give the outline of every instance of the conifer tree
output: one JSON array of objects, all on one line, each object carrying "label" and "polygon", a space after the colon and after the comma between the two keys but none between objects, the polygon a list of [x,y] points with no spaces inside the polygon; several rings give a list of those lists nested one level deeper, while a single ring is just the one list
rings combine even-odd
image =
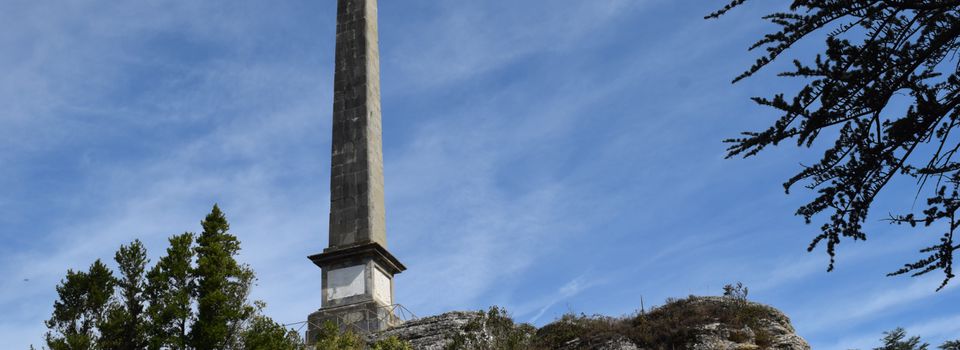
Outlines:
[{"label": "conifer tree", "polygon": [[[755,155],[769,147],[790,141],[801,147],[810,147],[820,137],[828,148],[817,163],[805,167],[783,184],[787,191],[800,182],[818,194],[808,203],[795,212],[809,223],[823,216],[825,221],[807,249],[811,251],[823,242],[830,257],[829,271],[833,268],[837,245],[844,239],[864,240],[868,237],[863,227],[875,199],[895,177],[911,177],[917,184],[917,195],[927,196],[927,208],[919,212],[909,211],[889,215],[892,223],[944,228],[928,247],[920,251],[922,257],[890,275],[911,274],[915,276],[939,270],[945,274],[940,290],[953,278],[953,256],[960,247],[954,235],[960,223],[960,157],[956,157],[960,144],[956,137],[960,127],[960,75],[957,52],[960,47],[960,1],[949,0],[874,1],[794,0],[787,11],[773,13],[764,17],[780,28],[752,44],[751,49],[763,49],[767,52],[733,82],[749,77],[785,54],[802,39],[817,35],[825,38],[825,49],[807,64],[794,59],[793,69],[779,74],[785,77],[804,79],[805,85],[793,96],[777,94],[770,98],[754,97],[756,103],[775,109],[780,116],[768,128],[743,133],[742,137],[729,139],[728,157]],[[733,0],[722,9],[705,18],[717,18],[747,0]]]},{"label": "conifer tree", "polygon": [[59,300],[55,301],[53,315],[45,323],[49,330],[45,336],[47,346],[52,350],[81,350],[98,348],[99,335],[97,331],[97,326],[103,322],[106,308],[113,294],[116,282],[109,268],[98,259],[89,268],[87,272],[75,272],[69,269],[65,278],[56,288]]},{"label": "conifer tree", "polygon": [[143,321],[145,279],[144,272],[148,262],[146,250],[140,240],[135,240],[131,243],[120,247],[115,256],[120,276],[117,281],[120,294],[118,300],[111,303],[105,321],[99,326],[101,333],[100,348],[129,350],[142,349],[146,348],[146,325]]},{"label": "conifer tree", "polygon": [[199,350],[237,348],[239,341],[242,323],[253,315],[254,308],[246,302],[254,276],[252,272],[247,266],[239,264],[234,258],[240,249],[240,243],[236,237],[229,233],[229,224],[218,206],[214,205],[212,211],[201,223],[204,232],[199,236],[196,250],[197,264],[195,275],[197,286],[195,292],[197,300],[197,318],[191,331],[192,346]]},{"label": "conifer tree", "polygon": [[944,350],[960,350],[960,339],[956,339],[958,340],[949,340],[944,342],[937,347],[937,349]]},{"label": "conifer tree", "polygon": [[292,349],[303,348],[298,335],[262,314],[263,302],[255,302],[257,309],[247,301],[255,275],[251,269],[235,260],[240,248],[239,240],[229,233],[229,225],[219,207],[215,206],[202,222],[203,232],[194,243],[194,234],[188,233],[172,236],[165,254],[146,273],[148,261],[145,246],[138,240],[120,247],[115,256],[120,275],[118,279],[99,259],[85,272],[68,271],[66,277],[57,288],[58,296],[52,317],[47,322],[46,343],[50,350],[149,349],[153,350]]},{"label": "conifer tree", "polygon": [[87,299],[86,290],[88,278],[86,272],[75,272],[69,269],[65,278],[56,288],[59,298],[54,304],[54,312],[52,318],[45,322],[49,330],[45,336],[47,345],[51,350],[72,349],[91,349],[93,344],[92,323],[83,317]]},{"label": "conifer tree", "polygon": [[169,238],[169,246],[166,251],[166,255],[160,258],[157,263],[147,274],[147,285],[145,291],[146,298],[149,304],[145,312],[150,321],[146,333],[148,337],[148,348],[152,350],[165,349],[181,350],[186,349],[189,343],[188,331],[194,315],[191,307],[193,288],[194,274],[192,265],[194,260],[193,233],[184,233]]},{"label": "conifer tree", "polygon": [[885,337],[881,340],[884,344],[880,347],[875,348],[872,350],[928,350],[929,344],[921,342],[919,335],[908,338],[906,336],[906,331],[902,328],[897,328],[888,332],[884,332]]},{"label": "conifer tree", "polygon": [[947,341],[946,341],[938,347],[938,349],[945,350],[960,350],[960,339],[955,340]]}]

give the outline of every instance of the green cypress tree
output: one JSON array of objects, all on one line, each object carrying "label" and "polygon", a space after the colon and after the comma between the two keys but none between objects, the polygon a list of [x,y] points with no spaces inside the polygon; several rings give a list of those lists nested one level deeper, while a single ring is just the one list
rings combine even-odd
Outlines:
[{"label": "green cypress tree", "polygon": [[191,306],[194,283],[193,268],[194,253],[193,249],[194,237],[193,233],[184,233],[169,238],[169,246],[166,251],[166,255],[160,258],[157,263],[147,274],[147,283],[144,293],[149,304],[145,312],[150,321],[147,328],[149,349],[173,349],[177,350],[186,349],[189,343],[188,330],[194,316]]},{"label": "green cypress tree", "polygon": [[197,319],[191,331],[192,346],[199,350],[235,348],[239,345],[242,323],[253,315],[255,309],[246,302],[254,277],[253,272],[247,266],[239,264],[234,258],[240,249],[240,241],[229,233],[229,225],[223,213],[216,204],[212,210],[201,223],[203,231],[198,240],[198,245],[196,249],[197,263],[195,274],[197,285],[195,293],[197,300]]}]

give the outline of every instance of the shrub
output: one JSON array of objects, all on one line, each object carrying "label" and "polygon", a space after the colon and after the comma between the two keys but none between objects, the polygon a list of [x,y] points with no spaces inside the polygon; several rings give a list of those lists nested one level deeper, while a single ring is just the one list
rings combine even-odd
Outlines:
[{"label": "shrub", "polygon": [[410,343],[402,340],[394,336],[390,336],[392,337],[375,342],[371,348],[373,350],[412,350],[412,347]]},{"label": "shrub", "polygon": [[765,331],[767,322],[789,323],[779,312],[766,306],[749,302],[747,298],[748,290],[742,283],[727,285],[724,289],[724,297],[699,297],[693,296],[683,299],[668,298],[664,305],[633,316],[618,318],[567,314],[537,331],[532,343],[534,349],[555,349],[576,342],[576,348],[590,348],[624,336],[642,348],[655,349],[678,349],[698,341],[697,337],[703,333],[703,326],[719,322],[729,331],[728,340],[739,343],[753,343],[763,348],[769,348],[773,342],[773,336]]},{"label": "shrub", "polygon": [[538,332],[534,343],[538,349],[554,349],[575,341],[582,347],[589,348],[595,345],[599,345],[616,338],[624,337],[630,331],[630,327],[625,318],[617,318],[598,315],[588,316],[584,314],[577,315],[569,313],[562,316],[559,320],[545,326]]},{"label": "shrub", "polygon": [[338,326],[333,321],[325,321],[316,340],[315,350],[330,350],[334,349],[341,350],[364,350],[366,344],[359,335],[349,330],[341,332]]},{"label": "shrub", "polygon": [[[530,342],[537,328],[525,323],[517,325],[509,315],[506,310],[495,305],[486,312],[478,311],[475,319],[463,326],[463,333],[454,334],[450,343],[446,346],[446,350],[484,350],[488,349],[505,350],[515,350],[530,349]],[[485,330],[489,337],[481,337]]]},{"label": "shrub", "polygon": [[[775,318],[776,314],[768,307],[732,297],[734,302],[717,302],[716,298],[690,296],[690,297],[668,303],[645,314],[636,316],[632,321],[633,328],[629,337],[640,346],[653,347],[663,346],[669,347],[679,347],[695,341],[700,327],[713,323],[720,323],[731,329],[741,329],[748,326],[754,333],[754,342],[762,348],[771,346],[772,337],[764,331],[763,319]],[[748,339],[749,335],[732,332],[730,341],[743,341]]]}]

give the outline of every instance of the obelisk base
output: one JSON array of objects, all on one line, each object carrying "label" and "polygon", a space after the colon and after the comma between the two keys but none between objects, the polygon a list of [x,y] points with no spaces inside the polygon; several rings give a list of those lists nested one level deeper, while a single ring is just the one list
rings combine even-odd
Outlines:
[{"label": "obelisk base", "polygon": [[308,316],[308,329],[306,335],[307,344],[312,345],[316,343],[319,336],[323,335],[323,330],[327,323],[334,325],[339,332],[350,330],[356,333],[369,333],[387,329],[401,324],[402,320],[396,316],[391,306],[383,305],[375,301],[368,301],[358,303],[321,309]]}]

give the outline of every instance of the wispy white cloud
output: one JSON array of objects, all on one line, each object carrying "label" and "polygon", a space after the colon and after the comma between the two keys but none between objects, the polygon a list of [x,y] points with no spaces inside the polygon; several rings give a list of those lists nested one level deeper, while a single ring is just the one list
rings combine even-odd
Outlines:
[{"label": "wispy white cloud", "polygon": [[553,2],[549,8],[544,8],[541,4],[497,2],[474,3],[453,1],[439,2],[428,12],[421,14],[426,17],[414,22],[401,22],[391,29],[403,34],[384,35],[396,38],[395,48],[383,58],[398,72],[388,74],[396,77],[397,86],[389,91],[393,93],[408,93],[468,79],[502,68],[517,60],[534,54],[551,53],[557,54],[593,44],[586,37],[599,37],[596,32],[610,28],[612,23],[641,7],[648,1],[610,0],[592,1],[563,0]]},{"label": "wispy white cloud", "polygon": [[561,287],[552,295],[542,299],[542,305],[530,319],[528,322],[533,323],[537,322],[545,313],[558,303],[562,301],[577,295],[596,284],[598,281],[587,281],[583,275],[568,282]]},{"label": "wispy white cloud", "polygon": [[840,326],[849,327],[865,320],[873,320],[879,318],[884,314],[906,309],[917,304],[923,299],[934,298],[944,298],[956,289],[956,285],[952,284],[940,292],[935,291],[941,281],[937,275],[910,281],[903,286],[891,289],[871,290],[865,295],[849,295],[830,302],[830,306],[817,313],[814,320],[804,321],[806,331],[813,332]]}]

